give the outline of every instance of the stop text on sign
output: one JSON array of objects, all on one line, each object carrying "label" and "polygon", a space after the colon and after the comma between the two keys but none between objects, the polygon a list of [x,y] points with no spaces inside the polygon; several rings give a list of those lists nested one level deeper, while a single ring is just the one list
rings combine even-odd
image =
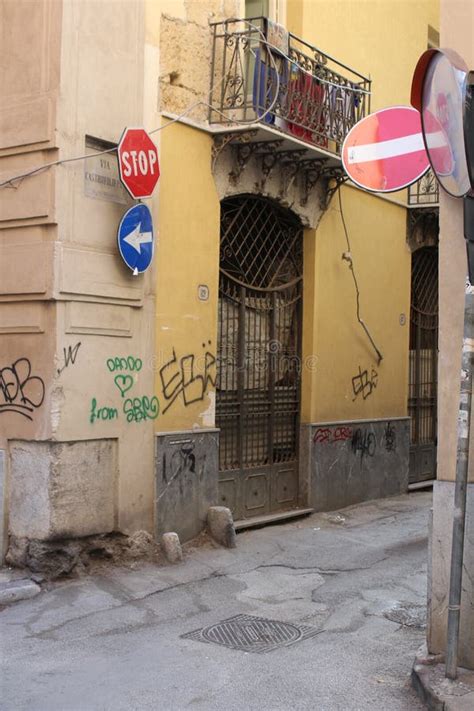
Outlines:
[{"label": "stop text on sign", "polygon": [[150,172],[153,176],[158,163],[158,157],[155,151],[151,150],[147,152],[143,150],[139,151],[133,150],[129,152],[127,151],[123,152],[122,157],[124,168],[123,172],[124,176],[138,176],[139,173],[144,176]]},{"label": "stop text on sign", "polygon": [[117,148],[120,176],[122,182],[132,197],[136,199],[146,198],[151,196],[159,178],[160,172],[157,148],[146,131],[141,128],[126,128]]}]

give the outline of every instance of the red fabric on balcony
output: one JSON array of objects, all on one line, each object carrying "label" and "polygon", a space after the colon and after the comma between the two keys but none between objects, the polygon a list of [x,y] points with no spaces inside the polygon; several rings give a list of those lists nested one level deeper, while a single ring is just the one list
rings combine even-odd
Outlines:
[{"label": "red fabric on balcony", "polygon": [[290,71],[290,79],[288,85],[287,105],[288,109],[288,129],[295,136],[324,147],[328,145],[327,137],[315,133],[325,134],[325,107],[326,89],[317,79],[307,72],[292,64]]}]

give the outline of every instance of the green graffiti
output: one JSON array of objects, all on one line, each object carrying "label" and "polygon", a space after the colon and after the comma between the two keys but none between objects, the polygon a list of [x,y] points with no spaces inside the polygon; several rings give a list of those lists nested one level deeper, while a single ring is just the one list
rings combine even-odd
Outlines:
[{"label": "green graffiti", "polygon": [[116,408],[104,407],[98,408],[96,398],[92,398],[91,404],[90,417],[90,423],[93,424],[97,420],[105,421],[118,419],[118,411]]},{"label": "green graffiti", "polygon": [[123,375],[119,374],[114,377],[114,381],[119,390],[122,398],[130,390],[134,383],[132,376],[128,375]]},{"label": "green graffiti", "polygon": [[133,356],[126,357],[112,357],[107,359],[106,363],[107,367],[110,372],[121,371],[139,372],[142,368],[143,363],[141,359]]},{"label": "green graffiti", "polygon": [[123,411],[126,417],[128,423],[145,421],[149,419],[155,420],[159,414],[159,403],[156,396],[149,398],[146,396],[141,397],[129,398],[124,401],[123,407]]}]

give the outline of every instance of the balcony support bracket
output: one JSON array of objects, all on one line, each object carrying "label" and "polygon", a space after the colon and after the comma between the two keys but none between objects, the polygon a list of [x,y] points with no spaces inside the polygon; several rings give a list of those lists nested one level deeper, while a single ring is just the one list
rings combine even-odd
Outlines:
[{"label": "balcony support bracket", "polygon": [[338,167],[330,167],[323,169],[322,176],[326,182],[326,188],[321,199],[321,208],[323,211],[327,210],[332,198],[342,184],[348,180],[348,177],[342,167],[336,166]]},{"label": "balcony support bracket", "polygon": [[324,166],[328,159],[309,159],[301,162],[300,167],[302,171],[301,193],[302,193],[300,202],[303,207],[308,203],[309,196],[312,190],[315,188],[321,177]]},{"label": "balcony support bracket", "polygon": [[258,153],[270,153],[277,150],[283,142],[283,139],[279,139],[274,141],[268,141],[246,142],[231,144],[234,156],[234,169],[229,173],[229,177],[232,184],[236,184],[241,174],[252,157],[253,156]]},{"label": "balcony support bracket", "polygon": [[254,129],[239,133],[232,132],[219,134],[214,137],[211,154],[212,166],[212,170],[214,171],[218,158],[228,144],[232,142],[238,144],[247,144],[251,145],[251,141],[257,134],[259,130]]},{"label": "balcony support bracket", "polygon": [[282,151],[262,152],[257,153],[261,160],[261,167],[262,179],[258,187],[262,190],[264,189],[266,181],[276,166],[278,165],[282,167],[286,164],[293,164],[298,163],[304,153],[306,153],[306,149],[294,149]]}]

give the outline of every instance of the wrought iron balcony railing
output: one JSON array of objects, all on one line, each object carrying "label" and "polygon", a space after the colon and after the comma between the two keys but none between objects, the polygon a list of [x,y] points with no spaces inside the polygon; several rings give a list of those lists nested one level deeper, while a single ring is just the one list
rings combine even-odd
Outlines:
[{"label": "wrought iron balcony railing", "polygon": [[263,17],[244,20],[233,19],[211,24],[213,36],[209,122],[213,124],[235,125],[241,122],[258,122],[335,154],[339,154],[343,140],[353,125],[370,111],[370,80],[357,72]]},{"label": "wrought iron balcony railing", "polygon": [[408,188],[408,204],[411,206],[423,207],[424,206],[437,206],[439,203],[439,184],[431,168],[419,180]]}]

